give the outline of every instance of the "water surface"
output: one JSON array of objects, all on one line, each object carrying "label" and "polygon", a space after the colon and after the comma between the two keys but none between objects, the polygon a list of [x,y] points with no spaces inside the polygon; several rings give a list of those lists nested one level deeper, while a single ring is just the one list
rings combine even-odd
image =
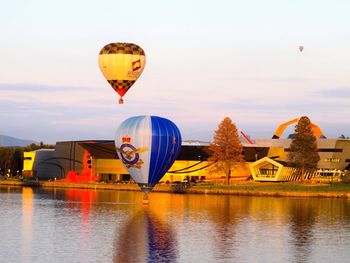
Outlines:
[{"label": "water surface", "polygon": [[188,195],[161,193],[151,193],[149,206],[142,205],[142,196],[141,192],[39,188],[0,186],[0,262],[182,262],[344,262],[348,262],[350,255],[350,201],[346,199],[324,199],[226,196],[204,195]]}]

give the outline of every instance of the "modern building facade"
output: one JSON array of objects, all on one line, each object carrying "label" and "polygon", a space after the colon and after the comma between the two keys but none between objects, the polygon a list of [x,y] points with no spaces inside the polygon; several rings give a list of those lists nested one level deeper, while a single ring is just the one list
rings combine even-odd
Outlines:
[{"label": "modern building facade", "polygon": [[[115,150],[114,141],[110,140],[96,140],[94,141],[73,141],[57,142],[54,150],[48,151],[42,150],[25,153],[24,168],[23,174],[28,175],[34,175],[43,180],[55,180],[90,181],[121,182],[130,180],[130,176],[118,158]],[[194,180],[222,180],[225,175],[213,170],[213,164],[208,161],[208,143],[197,141],[184,141],[177,159],[166,175],[162,178],[162,182],[169,182],[182,181],[186,178]],[[236,169],[232,176],[239,178],[248,178],[250,174],[248,165]],[[255,154],[248,150],[249,155],[254,158]],[[48,155],[43,157],[44,152]]]},{"label": "modern building facade", "polygon": [[[119,160],[112,140],[93,140],[91,141],[75,141],[57,142],[54,149],[43,149],[25,153],[24,160],[24,175],[35,176],[43,180],[99,181],[112,182],[121,182],[130,180],[130,176]],[[257,181],[283,181],[296,179],[293,169],[288,169],[288,156],[291,139],[265,139],[256,140],[254,144],[244,143],[244,154],[247,164],[242,167],[235,167],[233,173],[233,179],[246,179],[251,176]],[[166,175],[162,178],[162,182],[168,182],[182,181],[186,178],[194,180],[204,180],[221,181],[225,178],[223,173],[215,170],[212,163],[208,161],[208,143],[197,141],[184,141],[177,159]],[[318,176],[328,176],[350,169],[350,139],[318,139],[318,144],[320,159],[317,170]],[[268,177],[271,173],[276,175],[278,171],[280,176]],[[254,175],[260,174],[260,180]]]}]

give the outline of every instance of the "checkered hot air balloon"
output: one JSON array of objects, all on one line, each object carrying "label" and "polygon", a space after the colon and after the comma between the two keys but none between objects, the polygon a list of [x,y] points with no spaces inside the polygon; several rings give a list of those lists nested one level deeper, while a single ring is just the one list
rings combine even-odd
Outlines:
[{"label": "checkered hot air balloon", "polygon": [[142,48],[135,44],[129,43],[110,43],[102,48],[99,54],[98,62],[103,75],[115,91],[120,95],[119,104],[123,104],[123,97],[126,93],[139,77],[144,69],[146,57],[144,52]]},{"label": "checkered hot air balloon", "polygon": [[173,164],[181,147],[181,135],[179,130],[173,122],[165,118],[154,116],[137,116],[126,119],[117,130],[115,138],[115,144],[117,152],[119,158],[134,180],[140,186],[142,191],[147,195]]}]

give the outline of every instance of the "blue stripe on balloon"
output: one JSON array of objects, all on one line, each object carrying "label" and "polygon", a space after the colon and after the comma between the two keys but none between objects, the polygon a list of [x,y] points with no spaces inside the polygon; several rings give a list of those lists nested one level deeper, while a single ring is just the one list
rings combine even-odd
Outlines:
[{"label": "blue stripe on balloon", "polygon": [[149,183],[151,184],[154,180],[153,178],[155,177],[155,168],[158,156],[159,148],[158,150],[159,145],[158,136],[157,130],[158,131],[157,127],[155,127],[154,118],[152,115],[151,118],[152,142],[151,146],[150,165],[149,171],[148,182]]},{"label": "blue stripe on balloon", "polygon": [[[169,152],[169,157],[165,164],[164,169],[164,173],[166,173],[173,163],[176,158],[178,153],[181,146],[181,136],[179,131],[177,127],[170,121],[168,122],[170,123],[169,127],[171,131],[170,130],[169,143],[171,144],[169,148],[170,154]],[[173,141],[175,138],[175,142]]]},{"label": "blue stripe on balloon", "polygon": [[151,116],[152,136],[152,146],[150,162],[150,167],[149,174],[148,183],[155,183],[159,173],[158,170],[158,164],[160,156],[161,150],[162,141],[161,140],[161,132],[158,121],[157,122],[158,117]]},{"label": "blue stripe on balloon", "polygon": [[157,183],[172,165],[176,157],[178,152],[181,145],[181,136],[179,131],[175,124],[168,120],[160,117],[151,116],[152,132],[152,143],[151,152],[150,167],[148,184]]},{"label": "blue stripe on balloon", "polygon": [[[170,133],[169,132],[168,128],[171,124],[165,119],[162,119],[161,126],[160,124],[163,133],[162,134],[161,138],[163,139],[162,151],[165,153],[161,155],[161,163],[159,163],[158,168],[160,175],[165,174],[167,170],[165,170],[168,158],[170,157],[170,151],[169,147],[172,147],[171,142],[172,137]],[[160,177],[159,180],[161,179]]]},{"label": "blue stripe on balloon", "polygon": [[158,178],[160,174],[159,167],[159,163],[163,162],[162,161],[162,154],[164,150],[162,136],[163,138],[162,130],[160,124],[160,119],[159,117],[151,116],[152,134],[152,148],[150,162],[149,181],[147,182],[152,183],[156,183],[161,178]]}]

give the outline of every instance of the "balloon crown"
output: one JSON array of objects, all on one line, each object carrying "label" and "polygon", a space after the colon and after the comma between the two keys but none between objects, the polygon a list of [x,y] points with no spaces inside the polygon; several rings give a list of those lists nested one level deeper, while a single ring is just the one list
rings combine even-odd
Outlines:
[{"label": "balloon crown", "polygon": [[129,136],[126,136],[122,137],[122,142],[125,143],[130,143],[131,142],[131,138]]}]

